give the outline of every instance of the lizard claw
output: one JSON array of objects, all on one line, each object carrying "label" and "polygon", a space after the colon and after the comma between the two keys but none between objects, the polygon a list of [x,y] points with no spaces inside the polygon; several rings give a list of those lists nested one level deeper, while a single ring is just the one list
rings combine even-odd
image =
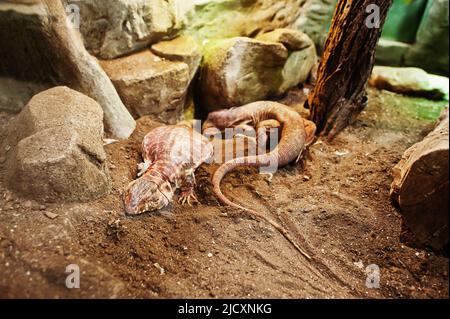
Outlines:
[{"label": "lizard claw", "polygon": [[297,164],[300,163],[304,155],[304,149],[302,150],[301,151],[298,156],[295,163]]},{"label": "lizard claw", "polygon": [[192,191],[187,191],[189,192],[183,192],[180,197],[178,201],[180,203],[183,205],[185,205],[187,204],[192,207],[194,203],[195,204],[198,204],[199,202],[198,198],[197,197]]}]

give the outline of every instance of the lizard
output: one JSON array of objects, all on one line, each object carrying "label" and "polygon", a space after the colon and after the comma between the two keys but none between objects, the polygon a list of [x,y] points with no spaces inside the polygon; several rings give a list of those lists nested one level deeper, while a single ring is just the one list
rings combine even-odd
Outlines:
[{"label": "lizard", "polygon": [[267,222],[283,235],[303,256],[310,260],[311,258],[295,241],[289,233],[279,224],[261,213],[234,203],[225,196],[221,190],[221,182],[228,173],[240,166],[245,166],[266,167],[272,163],[276,163],[277,167],[281,167],[300,159],[306,147],[313,142],[315,136],[316,128],[314,123],[303,118],[296,112],[287,106],[276,102],[264,101],[259,101],[239,107],[215,111],[209,114],[206,121],[203,126],[203,130],[214,129],[221,131],[225,129],[240,126],[243,122],[245,126],[251,123],[255,127],[268,120],[274,120],[278,122],[282,128],[281,137],[278,146],[269,153],[262,154],[233,159],[220,166],[214,174],[212,180],[214,192],[222,204],[238,209],[247,213],[256,218]]},{"label": "lizard", "polygon": [[213,148],[209,140],[187,123],[164,126],[153,129],[144,137],[142,144],[142,154],[144,162],[139,165],[138,179],[130,183],[123,193],[123,200],[126,213],[130,215],[137,215],[162,209],[171,203],[177,189],[181,190],[179,200],[183,205],[198,202],[194,189],[196,183],[195,178],[195,170],[203,163],[208,161],[213,156]]}]

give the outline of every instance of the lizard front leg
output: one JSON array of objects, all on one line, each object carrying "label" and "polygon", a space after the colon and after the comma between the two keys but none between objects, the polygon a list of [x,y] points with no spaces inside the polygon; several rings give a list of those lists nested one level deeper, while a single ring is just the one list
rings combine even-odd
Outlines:
[{"label": "lizard front leg", "polygon": [[183,205],[187,204],[192,207],[194,203],[199,203],[198,199],[195,193],[195,187],[196,183],[195,174],[195,169],[191,168],[186,170],[185,170],[183,179],[182,180],[180,189],[181,191],[180,197],[178,201]]},{"label": "lizard front leg", "polygon": [[138,172],[137,176],[140,177],[144,175],[147,172],[151,165],[151,162],[146,160],[146,161],[137,165],[138,171]]}]

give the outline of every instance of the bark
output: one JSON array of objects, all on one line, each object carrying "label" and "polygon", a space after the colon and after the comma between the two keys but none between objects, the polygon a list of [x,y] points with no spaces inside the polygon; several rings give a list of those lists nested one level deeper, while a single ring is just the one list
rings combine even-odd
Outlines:
[{"label": "bark", "polygon": [[440,250],[448,243],[449,237],[448,227],[449,217],[448,213],[449,205],[449,123],[448,109],[446,109],[434,130],[422,141],[416,144],[406,151],[402,159],[393,170],[394,179],[391,189],[391,195],[394,201],[397,202],[405,219],[405,224],[413,234],[417,244],[430,246],[436,249]]},{"label": "bark", "polygon": [[[375,51],[388,10],[393,0],[339,0],[335,10],[329,34],[325,46],[323,57],[319,67],[316,86],[308,99],[308,104],[311,110],[311,120],[317,124],[317,132],[331,140],[355,119],[367,104],[367,96],[365,88],[374,64]],[[371,14],[365,11],[369,5],[377,5],[379,9],[379,27],[369,28],[366,23]]]}]

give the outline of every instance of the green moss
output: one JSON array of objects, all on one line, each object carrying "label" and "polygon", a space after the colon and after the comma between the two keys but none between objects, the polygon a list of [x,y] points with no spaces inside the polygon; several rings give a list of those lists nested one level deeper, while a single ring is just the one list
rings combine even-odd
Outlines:
[{"label": "green moss", "polygon": [[425,99],[413,98],[408,98],[406,102],[410,102],[403,105],[399,108],[404,108],[404,112],[410,116],[420,119],[424,120],[435,121],[440,115],[443,109],[445,108],[446,104],[445,102],[436,102]]},{"label": "green moss", "polygon": [[241,35],[240,26],[234,22],[241,20],[238,16],[246,16],[246,10],[241,10],[247,1],[227,0],[217,0],[213,2],[210,2],[196,6],[195,12],[192,12],[189,18],[190,23],[185,31],[185,33],[200,39],[216,39],[233,37]]},{"label": "green moss", "polygon": [[[383,130],[393,133],[397,132],[401,134],[417,134],[422,137],[424,132],[429,132],[435,124],[441,113],[447,104],[444,102],[431,101],[426,99],[406,96],[399,94],[377,89],[369,88],[369,105],[359,117],[358,119],[363,125]],[[370,134],[379,134],[379,131],[374,131]]]},{"label": "green moss", "polygon": [[405,116],[418,120],[426,122],[432,122],[436,121],[439,117],[442,111],[447,105],[448,102],[444,101],[434,101],[422,98],[412,97],[402,95],[398,94],[384,92],[383,96],[383,100],[384,104],[394,107]]},{"label": "green moss", "polygon": [[[222,39],[218,40],[218,39],[208,41],[202,48],[202,52],[204,57],[204,60],[208,60],[214,56],[217,55],[217,51],[219,50],[224,51],[222,50],[227,50],[234,42],[228,39]],[[226,43],[229,42],[228,44]]]}]

